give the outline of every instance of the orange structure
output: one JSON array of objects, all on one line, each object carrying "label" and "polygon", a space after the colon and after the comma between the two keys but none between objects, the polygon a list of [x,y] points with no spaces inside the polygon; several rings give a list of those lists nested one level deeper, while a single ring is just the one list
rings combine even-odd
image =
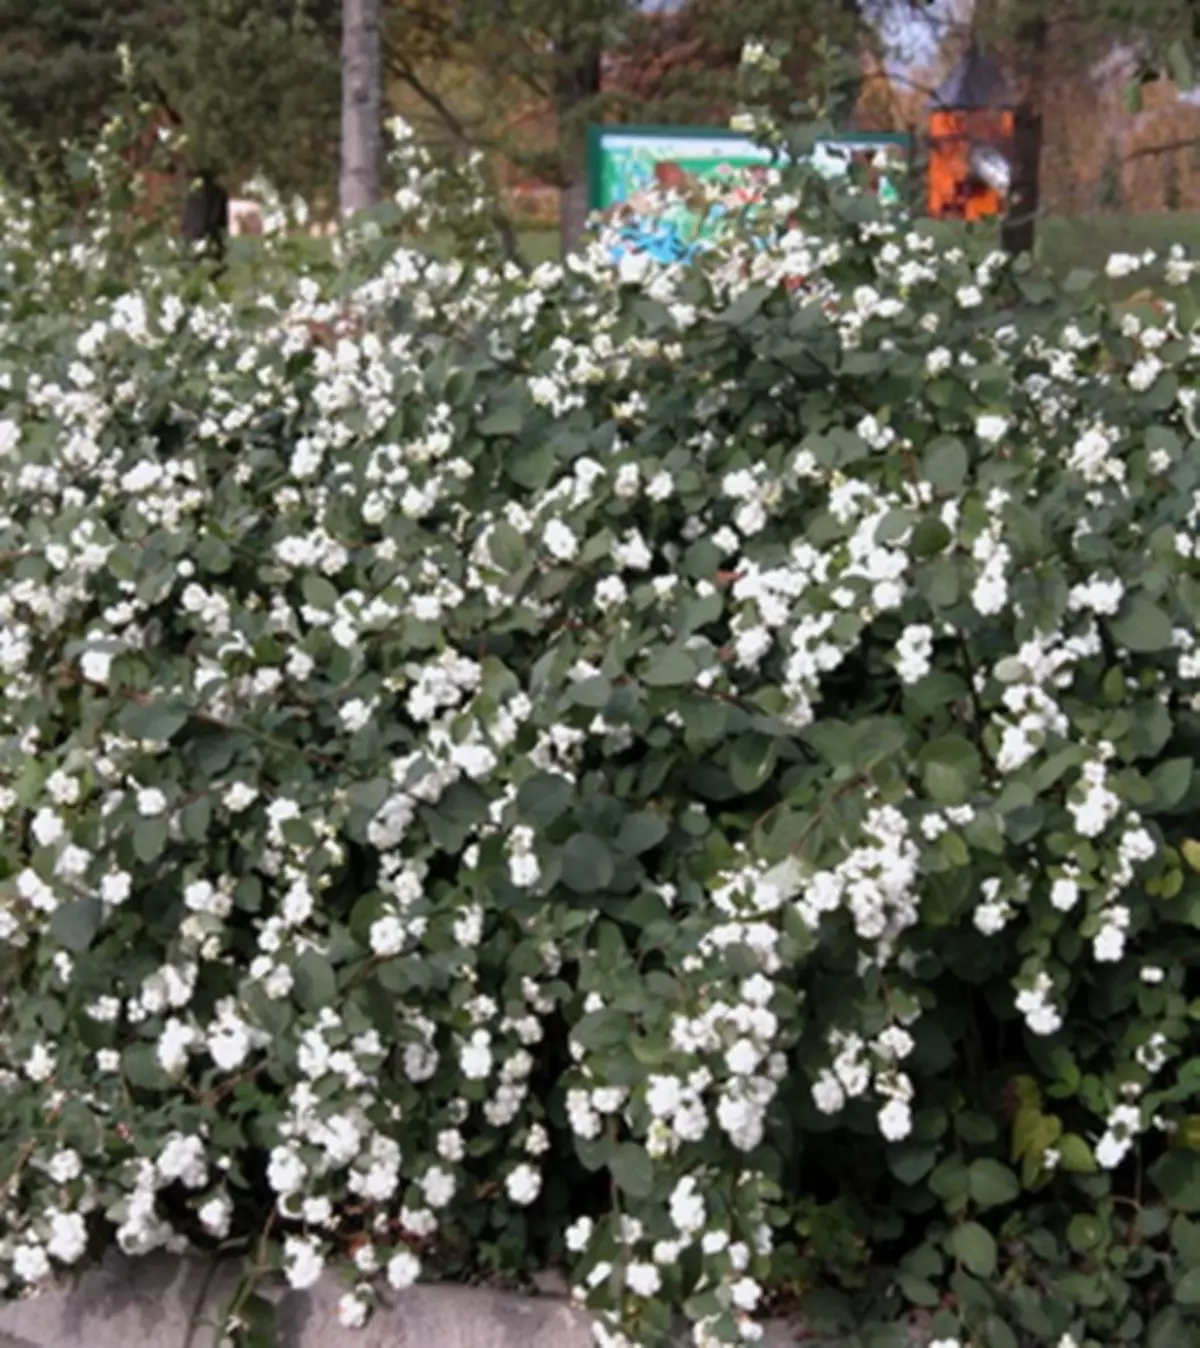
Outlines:
[{"label": "orange structure", "polygon": [[974,221],[1002,214],[1006,202],[1002,171],[1008,162],[1013,131],[1012,100],[999,66],[972,47],[933,96],[929,111],[928,213],[932,218]]}]

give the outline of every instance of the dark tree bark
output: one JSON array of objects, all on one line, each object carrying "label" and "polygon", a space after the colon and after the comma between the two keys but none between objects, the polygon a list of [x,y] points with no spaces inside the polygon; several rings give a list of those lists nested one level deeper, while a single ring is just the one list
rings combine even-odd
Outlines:
[{"label": "dark tree bark", "polygon": [[206,252],[217,258],[223,256],[229,225],[229,196],[212,171],[205,168],[191,182],[184,204],[181,225],[181,233],[184,239],[203,246]]},{"label": "dark tree bark", "polygon": [[1031,252],[1035,243],[1040,180],[1042,111],[1047,73],[1045,58],[1050,27],[1044,14],[1039,14],[1020,25],[1016,35],[1015,58],[1019,82],[1019,93],[1014,115],[1014,128],[1012,150],[1012,178],[1005,220],[1002,225],[1002,245],[1011,253]]},{"label": "dark tree bark", "polygon": [[555,71],[554,90],[563,165],[560,226],[562,252],[564,256],[578,244],[585,231],[588,215],[586,159],[586,128],[590,116],[594,116],[601,89],[601,50],[597,44],[590,43],[578,50],[571,49],[564,43],[559,49],[560,61]]},{"label": "dark tree bark", "polygon": [[1001,227],[1002,247],[1014,255],[1033,251],[1036,239],[1036,226],[1040,197],[1039,191],[1042,132],[1041,116],[1024,103],[1015,110],[1012,152],[1012,180],[1006,214]]}]

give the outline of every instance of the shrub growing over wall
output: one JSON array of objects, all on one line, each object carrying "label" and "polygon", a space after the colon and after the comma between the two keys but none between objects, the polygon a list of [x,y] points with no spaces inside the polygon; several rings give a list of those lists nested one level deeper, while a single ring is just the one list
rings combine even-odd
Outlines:
[{"label": "shrub growing over wall", "polygon": [[[1053,283],[885,219],[863,199],[804,180],[778,210],[792,225],[769,249],[734,240],[693,268],[672,272],[593,256],[525,278],[378,248],[301,281],[263,265],[255,295],[182,299],[168,269],[118,294],[86,263],[70,313],[60,302],[75,263],[26,257],[29,281],[5,299],[0,424],[0,1266],[10,1296],[104,1249],[234,1248],[304,1288],[330,1263],[347,1270],[346,1323],[421,1274],[565,1258],[608,1343],[657,1344],[680,1309],[702,1345],[750,1339],[781,1296],[874,1345],[907,1342],[914,1324],[943,1348],[1185,1343],[1200,1325],[1200,1120],[1194,1113],[1200,782],[1197,347],[1186,262],[1169,262],[1170,300],[1116,312],[1087,276]],[[231,1311],[230,1337],[254,1343],[264,1309],[248,1279]]]}]

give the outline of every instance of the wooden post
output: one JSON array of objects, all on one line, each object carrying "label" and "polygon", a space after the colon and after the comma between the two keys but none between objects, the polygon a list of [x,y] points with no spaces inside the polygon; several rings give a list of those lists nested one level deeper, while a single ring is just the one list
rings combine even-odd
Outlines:
[{"label": "wooden post", "polygon": [[1002,224],[1001,235],[1003,249],[1013,255],[1032,252],[1036,237],[1036,223],[1039,206],[1039,187],[1042,134],[1042,118],[1027,104],[1022,104],[1015,112],[1013,123],[1012,152],[1012,180],[1005,219]]}]

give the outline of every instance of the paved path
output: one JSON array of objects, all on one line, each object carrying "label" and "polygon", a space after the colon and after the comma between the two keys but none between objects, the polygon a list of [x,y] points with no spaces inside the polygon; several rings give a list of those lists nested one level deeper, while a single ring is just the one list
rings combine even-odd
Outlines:
[{"label": "paved path", "polygon": [[[157,1255],[131,1261],[115,1255],[70,1285],[53,1288],[30,1300],[0,1305],[0,1348],[213,1348],[213,1319],[236,1285],[237,1267]],[[366,1329],[350,1332],[337,1324],[336,1303],[345,1285],[329,1276],[305,1293],[278,1289],[280,1348],[594,1348],[587,1317],[560,1298],[525,1296],[451,1285],[419,1286],[391,1296],[391,1309],[378,1311]],[[784,1324],[769,1330],[763,1348],[794,1348],[797,1333]],[[823,1348],[812,1339],[805,1339],[805,1348]]]}]

